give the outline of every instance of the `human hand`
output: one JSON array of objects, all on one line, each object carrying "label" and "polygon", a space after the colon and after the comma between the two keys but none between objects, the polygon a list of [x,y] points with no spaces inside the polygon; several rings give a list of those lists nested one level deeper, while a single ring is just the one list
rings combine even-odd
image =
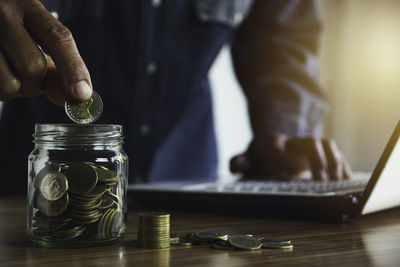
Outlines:
[{"label": "human hand", "polygon": [[349,179],[351,175],[351,169],[334,141],[326,139],[321,139],[309,137],[293,137],[280,134],[270,136],[254,138],[248,149],[245,153],[232,158],[230,164],[230,168],[233,173],[242,173],[245,178],[255,178],[259,177],[272,178],[280,178],[287,179],[288,177],[306,180],[312,179],[317,180],[336,180]]},{"label": "human hand", "polygon": [[20,96],[27,97],[43,93],[55,104],[64,105],[67,94],[79,101],[87,100],[92,94],[90,75],[79,53],[74,40],[70,31],[49,13],[38,0],[1,0],[0,6],[0,100],[5,101]]}]

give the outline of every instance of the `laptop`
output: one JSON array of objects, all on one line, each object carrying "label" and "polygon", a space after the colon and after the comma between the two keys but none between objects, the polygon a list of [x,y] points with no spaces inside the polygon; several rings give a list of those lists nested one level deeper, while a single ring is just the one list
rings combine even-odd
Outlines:
[{"label": "laptop", "polygon": [[241,214],[259,216],[269,216],[323,219],[346,220],[350,218],[400,206],[400,194],[398,190],[400,186],[400,121],[399,121],[386,146],[372,174],[362,173],[354,173],[352,179],[343,181],[276,181],[270,180],[266,181],[243,181],[202,183],[190,182],[172,182],[153,184],[128,184],[128,198],[130,202],[158,209],[177,208],[209,212]]}]

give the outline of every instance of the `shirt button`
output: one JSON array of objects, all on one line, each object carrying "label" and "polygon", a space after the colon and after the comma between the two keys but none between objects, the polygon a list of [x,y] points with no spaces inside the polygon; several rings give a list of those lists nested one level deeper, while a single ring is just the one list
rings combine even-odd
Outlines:
[{"label": "shirt button", "polygon": [[143,124],[140,128],[140,133],[144,136],[148,135],[150,133],[151,129],[149,125],[147,124]]},{"label": "shirt button", "polygon": [[243,14],[244,13],[238,12],[234,14],[234,20],[235,24],[238,24],[242,22],[244,17]]},{"label": "shirt button", "polygon": [[153,7],[157,7],[156,8],[161,6],[162,2],[162,0],[152,0],[152,3]]},{"label": "shirt button", "polygon": [[156,62],[150,62],[147,66],[147,70],[146,70],[149,75],[150,75],[154,74],[157,70],[158,67]]},{"label": "shirt button", "polygon": [[55,18],[58,19],[59,17],[59,16],[58,12],[54,11],[50,13],[52,14],[51,15]]}]

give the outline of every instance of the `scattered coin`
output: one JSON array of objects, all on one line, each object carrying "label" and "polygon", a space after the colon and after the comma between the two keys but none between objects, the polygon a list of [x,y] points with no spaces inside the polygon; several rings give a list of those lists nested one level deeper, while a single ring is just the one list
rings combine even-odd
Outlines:
[{"label": "scattered coin", "polygon": [[249,250],[253,250],[260,249],[262,245],[261,240],[260,242],[257,238],[244,235],[238,235],[232,237],[228,240],[230,244],[234,247],[238,249]]},{"label": "scattered coin", "polygon": [[81,124],[86,124],[95,122],[101,115],[103,110],[103,103],[101,98],[96,91],[93,91],[91,98],[89,100],[81,102],[75,100],[71,98],[67,99],[64,106],[65,107],[65,111],[67,115],[70,119],[76,123]]},{"label": "scattered coin", "polygon": [[293,249],[293,245],[291,244],[286,244],[275,242],[262,242],[262,247],[264,248],[281,249]]},{"label": "scattered coin", "polygon": [[183,238],[179,238],[179,241],[175,243],[171,243],[172,245],[179,246],[183,246],[188,247],[193,245],[193,242],[189,239]]},{"label": "scattered coin", "polygon": [[179,242],[179,238],[180,239],[178,235],[174,234],[170,234],[170,243],[175,243]]},{"label": "scattered coin", "polygon": [[212,241],[221,239],[226,240],[227,240],[228,236],[228,234],[224,232],[212,231],[201,231],[203,232],[198,232],[194,235],[196,236],[198,241],[208,242],[212,242]]},{"label": "scattered coin", "polygon": [[285,244],[291,244],[291,240],[290,239],[278,238],[259,238],[259,239],[262,243],[266,242],[270,243],[269,242],[273,243],[272,242],[276,243]]},{"label": "scattered coin", "polygon": [[228,242],[230,241],[222,240],[218,240],[214,242],[212,246],[213,248],[221,250],[232,250],[236,249]]}]

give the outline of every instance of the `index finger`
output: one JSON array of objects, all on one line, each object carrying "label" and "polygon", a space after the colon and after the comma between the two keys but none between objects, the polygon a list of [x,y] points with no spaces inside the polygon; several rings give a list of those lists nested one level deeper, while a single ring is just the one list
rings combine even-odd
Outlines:
[{"label": "index finger", "polygon": [[92,92],[90,76],[85,64],[80,55],[72,35],[69,29],[51,15],[39,1],[30,1],[31,5],[25,11],[24,21],[25,25],[36,41],[52,58],[60,74],[63,83],[68,94],[74,98],[81,101],[87,100],[91,96]]}]

